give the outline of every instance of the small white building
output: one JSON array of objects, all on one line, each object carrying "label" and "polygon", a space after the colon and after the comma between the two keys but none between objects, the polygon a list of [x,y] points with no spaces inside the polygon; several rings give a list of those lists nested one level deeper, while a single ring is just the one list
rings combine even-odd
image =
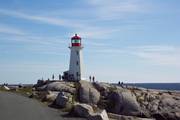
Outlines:
[{"label": "small white building", "polygon": [[83,49],[81,41],[81,37],[76,34],[74,34],[76,35],[71,38],[71,45],[69,47],[71,51],[70,54],[70,59],[69,70],[65,72],[64,73],[64,79],[70,81],[78,81],[82,80],[83,71],[82,58],[82,49]]}]

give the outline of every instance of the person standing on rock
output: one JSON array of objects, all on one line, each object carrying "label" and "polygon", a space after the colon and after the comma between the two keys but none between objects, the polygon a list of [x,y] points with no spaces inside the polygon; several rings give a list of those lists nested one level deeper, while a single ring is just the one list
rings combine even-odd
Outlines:
[{"label": "person standing on rock", "polygon": [[59,80],[61,80],[61,75],[59,73]]},{"label": "person standing on rock", "polygon": [[93,79],[93,84],[95,81],[95,77],[93,75],[92,81]]},{"label": "person standing on rock", "polygon": [[54,78],[54,73],[52,76],[52,80],[54,80],[55,76]]},{"label": "person standing on rock", "polygon": [[91,76],[89,76],[89,79],[91,83]]},{"label": "person standing on rock", "polygon": [[122,81],[121,84],[122,89],[124,84]]},{"label": "person standing on rock", "polygon": [[121,82],[119,80],[118,85],[121,85]]}]

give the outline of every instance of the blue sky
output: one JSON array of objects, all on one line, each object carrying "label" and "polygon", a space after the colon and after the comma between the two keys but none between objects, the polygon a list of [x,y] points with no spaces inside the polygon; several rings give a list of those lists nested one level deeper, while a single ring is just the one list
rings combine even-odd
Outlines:
[{"label": "blue sky", "polygon": [[75,0],[4,0],[0,0],[0,83],[8,82],[9,83],[35,83],[37,79],[42,78],[46,79],[51,78],[52,74],[57,75],[68,69],[70,53],[68,46],[70,42],[70,37],[77,32],[83,39],[82,41],[84,45],[83,53],[84,61],[85,76],[94,75],[98,81],[111,82],[116,82],[120,81],[127,82],[180,82],[180,26],[180,0]]}]

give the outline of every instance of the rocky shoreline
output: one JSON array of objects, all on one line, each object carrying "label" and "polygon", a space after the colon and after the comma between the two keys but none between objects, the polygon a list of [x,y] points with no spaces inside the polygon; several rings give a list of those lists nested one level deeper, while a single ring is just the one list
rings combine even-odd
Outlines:
[{"label": "rocky shoreline", "polygon": [[63,110],[68,111],[70,116],[76,116],[86,118],[90,120],[180,120],[180,91],[174,91],[158,90],[146,89],[142,88],[116,85],[105,83],[99,83],[95,82],[93,83],[86,81],[75,82],[57,81],[38,81],[36,85],[34,85],[33,90],[30,96],[32,98],[36,98],[44,102],[47,102],[51,106]]},{"label": "rocky shoreline", "polygon": [[[115,85],[104,83],[92,83],[85,81],[81,81],[77,83],[72,82],[56,81],[47,83],[42,81],[40,81],[35,85],[35,89],[39,94],[45,91],[50,91],[44,96],[44,100],[53,102],[53,104],[61,108],[65,108],[69,109],[71,114],[76,115],[80,117],[85,117],[89,119],[93,119],[98,118],[98,117],[104,120],[107,118],[109,112],[109,118],[128,119],[146,119],[169,120],[180,120],[180,92],[173,91],[157,90],[151,90],[147,89],[130,87],[126,87]],[[86,111],[85,116],[82,112]],[[102,114],[107,117],[103,118]],[[80,110],[84,108],[86,110]],[[79,115],[79,110],[81,111]],[[93,118],[93,116],[97,116],[95,117]]]}]

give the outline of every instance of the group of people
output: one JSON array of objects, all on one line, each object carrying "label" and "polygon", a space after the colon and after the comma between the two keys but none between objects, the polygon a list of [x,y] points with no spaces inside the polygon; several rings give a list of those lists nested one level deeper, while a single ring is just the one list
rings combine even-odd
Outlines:
[{"label": "group of people", "polygon": [[[91,82],[95,82],[95,76],[89,76],[90,83]],[[60,73],[58,76],[59,80],[63,80],[64,79],[62,75]],[[52,80],[55,80],[55,75],[53,73],[52,78]],[[40,80],[45,80],[43,78]],[[49,77],[48,80],[50,80]]]},{"label": "group of people", "polygon": [[93,76],[89,76],[90,83],[91,82],[95,82],[95,77]]},{"label": "group of people", "polygon": [[119,81],[118,84],[119,85],[122,87],[123,87],[124,83]]},{"label": "group of people", "polygon": [[[62,80],[63,78],[63,77],[60,73],[58,76],[59,80]],[[55,80],[55,75],[53,73],[52,78],[52,80]],[[49,77],[48,80],[50,80]],[[43,81],[43,78],[42,79]]]}]

